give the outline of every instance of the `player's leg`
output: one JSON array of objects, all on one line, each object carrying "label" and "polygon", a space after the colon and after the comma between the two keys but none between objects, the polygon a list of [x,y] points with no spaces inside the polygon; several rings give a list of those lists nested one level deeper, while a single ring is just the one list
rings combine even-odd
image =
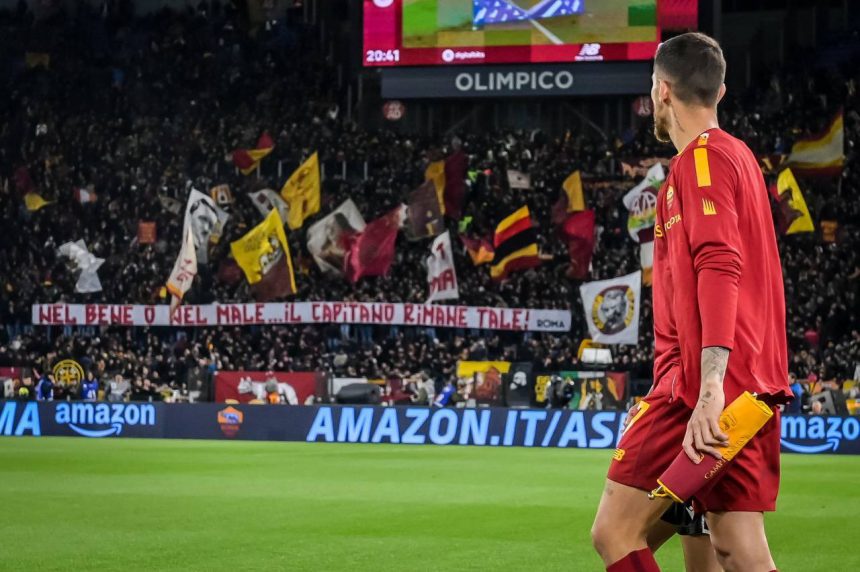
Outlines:
[{"label": "player's leg", "polygon": [[[672,501],[665,499],[650,500],[645,491],[615,482],[607,479],[606,483],[591,532],[594,546],[608,568],[615,564],[618,570],[637,570],[637,568],[619,566],[626,558],[638,563],[639,560],[654,561],[648,546],[648,533]],[[655,565],[639,569],[645,570],[659,570]]]},{"label": "player's leg", "polygon": [[709,530],[703,514],[694,512],[690,503],[683,505],[675,502],[663,515],[660,520],[651,530],[648,537],[648,545],[655,553],[658,547],[675,533],[679,535],[685,558],[685,567],[688,572],[721,572],[722,570],[710,541]]},{"label": "player's leg", "polygon": [[659,570],[648,546],[648,534],[672,501],[665,499],[650,500],[647,493],[656,486],[656,479],[671,462],[680,446],[690,411],[672,394],[672,381],[675,375],[666,375],[634,411],[615,452],[609,470],[604,490],[592,529],[592,537],[595,548],[611,572]]},{"label": "player's leg", "polygon": [[776,569],[768,544],[765,532],[763,514],[759,512],[708,512],[707,518],[711,533],[711,541],[720,564],[726,572],[770,572]]},{"label": "player's leg", "polygon": [[652,552],[655,552],[673,536],[677,533],[677,528],[671,524],[662,519],[660,519],[654,524],[648,532],[646,539],[648,547],[650,548]]},{"label": "player's leg", "polygon": [[723,572],[723,568],[720,564],[710,538],[708,535],[680,536],[685,562],[685,568],[687,572]]},{"label": "player's leg", "polygon": [[780,412],[776,410],[774,416],[738,454],[733,460],[730,466],[712,488],[696,495],[699,508],[706,511],[712,542],[721,565],[727,572],[770,572],[776,568],[770,552],[765,532],[763,512],[774,511],[779,485]]}]

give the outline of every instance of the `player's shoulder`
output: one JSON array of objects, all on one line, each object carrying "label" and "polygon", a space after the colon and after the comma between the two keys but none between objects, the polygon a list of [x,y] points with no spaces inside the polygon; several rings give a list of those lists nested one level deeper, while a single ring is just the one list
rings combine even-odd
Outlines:
[{"label": "player's shoulder", "polygon": [[741,163],[753,156],[748,148],[742,141],[719,129],[710,129],[698,135],[678,156],[675,161],[678,173],[682,178],[694,177],[698,186],[710,186],[710,181],[715,178],[736,178]]},{"label": "player's shoulder", "polygon": [[715,155],[722,159],[732,159],[751,152],[743,141],[718,128],[705,131],[700,134],[678,155],[678,159],[685,162],[690,162],[694,161],[697,155]]}]

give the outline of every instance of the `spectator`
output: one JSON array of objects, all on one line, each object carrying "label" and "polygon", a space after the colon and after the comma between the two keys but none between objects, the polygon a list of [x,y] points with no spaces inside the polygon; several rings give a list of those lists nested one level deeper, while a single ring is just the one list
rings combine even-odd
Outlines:
[{"label": "spectator", "polygon": [[131,388],[128,379],[123,378],[122,374],[117,373],[112,381],[109,382],[106,394],[107,400],[111,402],[120,402],[125,401],[128,394]]},{"label": "spectator", "polygon": [[84,401],[97,401],[98,399],[99,384],[92,371],[88,370],[84,379],[81,384],[80,393],[80,399]]},{"label": "spectator", "polygon": [[53,401],[54,397],[55,384],[54,382],[53,373],[47,372],[41,376],[36,388],[36,399],[39,401]]}]

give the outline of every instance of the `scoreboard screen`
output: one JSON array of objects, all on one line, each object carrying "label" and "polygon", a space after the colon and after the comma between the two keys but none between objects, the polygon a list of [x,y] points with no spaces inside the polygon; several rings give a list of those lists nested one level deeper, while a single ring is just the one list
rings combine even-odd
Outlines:
[{"label": "scoreboard screen", "polygon": [[697,0],[364,0],[364,40],[363,61],[365,66],[435,66],[481,64],[648,60],[653,58],[660,40],[662,27],[695,28],[697,17]]}]

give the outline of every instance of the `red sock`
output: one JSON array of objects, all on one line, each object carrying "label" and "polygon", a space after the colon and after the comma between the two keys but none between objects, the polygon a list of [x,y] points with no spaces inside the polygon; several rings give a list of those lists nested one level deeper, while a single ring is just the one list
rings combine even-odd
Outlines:
[{"label": "red sock", "polygon": [[607,567],[607,572],[661,572],[650,549],[644,548],[627,554],[626,556]]}]

